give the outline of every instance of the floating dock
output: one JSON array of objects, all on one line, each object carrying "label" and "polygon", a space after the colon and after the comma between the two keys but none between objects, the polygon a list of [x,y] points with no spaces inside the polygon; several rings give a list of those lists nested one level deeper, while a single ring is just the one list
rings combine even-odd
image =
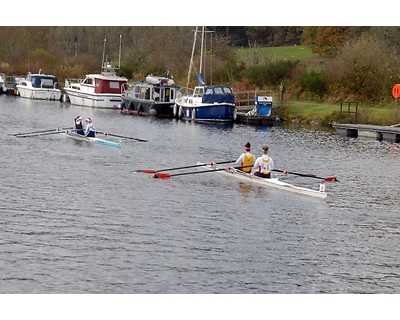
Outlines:
[{"label": "floating dock", "polygon": [[336,129],[336,133],[341,136],[358,138],[356,137],[363,137],[372,138],[381,141],[386,141],[396,143],[400,143],[400,128],[392,126],[380,126],[376,125],[356,124],[332,124],[332,127]]}]

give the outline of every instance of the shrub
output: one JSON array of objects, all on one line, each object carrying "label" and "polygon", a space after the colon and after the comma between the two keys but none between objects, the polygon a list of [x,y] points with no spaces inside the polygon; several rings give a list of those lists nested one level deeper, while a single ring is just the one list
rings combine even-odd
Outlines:
[{"label": "shrub", "polygon": [[300,92],[305,92],[303,91],[314,93],[320,97],[321,98],[324,94],[326,90],[326,84],[324,80],[322,72],[317,72],[316,70],[312,69],[309,71],[307,71],[301,76],[297,79],[297,83],[299,87]]}]

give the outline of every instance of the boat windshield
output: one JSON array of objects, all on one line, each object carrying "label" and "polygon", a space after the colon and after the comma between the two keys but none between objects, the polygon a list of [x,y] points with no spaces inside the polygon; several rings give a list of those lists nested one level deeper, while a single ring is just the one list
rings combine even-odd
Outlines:
[{"label": "boat windshield", "polygon": [[32,85],[33,87],[38,88],[58,88],[58,82],[57,78],[48,76],[33,76],[31,77]]},{"label": "boat windshield", "polygon": [[223,86],[209,86],[211,87],[206,87],[206,90],[202,100],[203,103],[234,103],[234,96],[232,91],[231,88]]}]

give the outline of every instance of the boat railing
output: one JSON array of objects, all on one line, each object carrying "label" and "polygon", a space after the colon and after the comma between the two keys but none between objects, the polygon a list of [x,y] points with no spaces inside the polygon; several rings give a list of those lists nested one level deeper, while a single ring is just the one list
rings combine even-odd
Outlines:
[{"label": "boat railing", "polygon": [[193,95],[194,93],[194,89],[192,88],[186,87],[182,87],[181,90],[180,90],[183,95]]},{"label": "boat railing", "polygon": [[255,103],[255,96],[273,96],[274,92],[273,90],[249,90],[247,91],[236,91],[234,92],[235,102],[236,107],[239,108],[246,109],[254,107]]},{"label": "boat railing", "polygon": [[4,79],[4,84],[8,89],[12,89],[13,88],[15,84],[19,83],[22,79],[25,79],[25,76],[5,76]]},{"label": "boat railing", "polygon": [[72,78],[66,78],[65,81],[64,86],[67,87],[71,84],[75,84],[80,83],[84,81],[84,79]]}]

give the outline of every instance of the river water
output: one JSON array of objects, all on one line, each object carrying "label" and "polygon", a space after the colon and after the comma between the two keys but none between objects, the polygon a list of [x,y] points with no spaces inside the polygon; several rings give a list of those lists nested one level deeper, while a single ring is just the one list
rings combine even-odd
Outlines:
[{"label": "river water", "polygon": [[[190,294],[307,293],[400,293],[400,257],[399,182],[400,166],[399,145],[365,138],[347,138],[338,136],[330,129],[288,125],[268,127],[204,124],[122,115],[117,110],[98,110],[57,102],[35,101],[2,94],[0,98],[1,181],[0,186],[0,293],[115,293]],[[134,171],[140,169],[159,169],[193,165],[199,162],[234,160],[238,157],[248,140],[257,156],[262,145],[267,143],[276,168],[325,177],[336,176],[339,182],[326,183],[327,198],[322,200],[248,184],[215,173],[197,174],[160,179]],[[123,139],[121,149],[69,140],[62,134],[17,138],[11,134],[72,126],[74,116],[92,117],[96,130],[149,140],[145,142]],[[290,175],[283,178],[296,184],[318,189],[320,180]]]}]

